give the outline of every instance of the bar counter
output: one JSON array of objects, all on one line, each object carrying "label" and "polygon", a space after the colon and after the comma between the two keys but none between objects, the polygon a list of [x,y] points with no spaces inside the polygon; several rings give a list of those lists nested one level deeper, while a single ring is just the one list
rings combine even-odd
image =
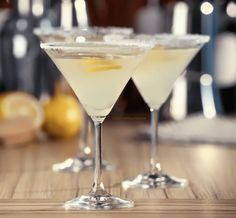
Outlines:
[{"label": "bar counter", "polygon": [[52,172],[51,168],[52,164],[74,156],[78,149],[77,140],[54,141],[50,140],[38,141],[26,146],[14,148],[0,148],[0,217],[35,218],[47,218],[51,217],[62,218],[86,217],[93,218],[107,217],[118,218],[150,217],[169,218],[188,218],[213,217],[236,218],[236,145],[194,144],[176,144],[164,143],[159,145],[158,151],[163,170],[180,178],[187,178],[190,186],[180,189],[154,189],[148,190],[132,189],[125,192],[121,187],[121,181],[125,179],[131,179],[137,174],[148,170],[148,141],[136,138],[137,131],[145,125],[140,122],[124,122],[114,121],[104,123],[104,149],[104,158],[115,165],[115,170],[108,172],[103,172],[103,179],[106,189],[112,194],[134,200],[136,206],[130,209],[103,211],[80,211],[73,210],[65,211],[62,206],[64,201],[88,192],[93,182],[93,171],[84,171],[78,174],[60,173]]}]

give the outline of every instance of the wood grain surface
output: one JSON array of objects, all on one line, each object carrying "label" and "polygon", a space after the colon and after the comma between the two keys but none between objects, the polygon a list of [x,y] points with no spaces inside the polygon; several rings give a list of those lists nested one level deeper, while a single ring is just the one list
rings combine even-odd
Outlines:
[{"label": "wood grain surface", "polygon": [[148,171],[148,142],[137,137],[137,130],[143,127],[142,123],[124,123],[116,121],[116,122],[104,124],[104,158],[116,166],[113,171],[103,173],[103,178],[106,189],[112,193],[135,201],[135,207],[127,210],[97,211],[90,212],[84,211],[64,211],[62,205],[64,201],[88,192],[92,184],[93,172],[85,171],[77,174],[63,173],[55,173],[51,171],[51,164],[74,156],[77,152],[77,140],[65,141],[56,141],[42,140],[29,145],[15,148],[8,148],[0,147],[0,217],[59,217],[92,217],[131,217],[176,217],[236,217],[236,146],[205,144],[187,144],[183,145],[167,144],[161,144],[158,149],[159,157],[163,170],[175,176],[189,179],[189,186],[181,189],[157,189],[145,190],[135,189],[124,191],[120,185],[122,180],[132,178],[139,173]]}]

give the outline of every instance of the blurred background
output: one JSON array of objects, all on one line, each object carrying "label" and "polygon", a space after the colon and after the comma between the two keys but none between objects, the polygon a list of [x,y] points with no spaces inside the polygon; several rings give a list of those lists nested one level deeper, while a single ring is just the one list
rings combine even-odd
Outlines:
[{"label": "blurred background", "polygon": [[[183,119],[189,114],[202,112],[206,118],[211,118],[218,114],[231,114],[236,112],[236,0],[216,0],[212,1],[180,0],[94,0],[0,0],[0,92],[19,91],[30,93],[39,99],[53,95],[57,92],[64,92],[66,85],[57,69],[48,57],[44,55],[39,46],[39,39],[32,33],[35,27],[45,28],[49,26],[66,27],[77,26],[81,27],[94,26],[108,26],[131,27],[138,33],[159,33],[164,32],[178,34],[195,33],[211,35],[211,40],[197,56],[187,69],[187,73],[176,82],[173,92],[161,110],[161,119],[166,120],[170,119],[179,120]],[[149,115],[148,109],[131,80],[114,108],[110,118],[117,119],[128,119],[147,120]]]}]

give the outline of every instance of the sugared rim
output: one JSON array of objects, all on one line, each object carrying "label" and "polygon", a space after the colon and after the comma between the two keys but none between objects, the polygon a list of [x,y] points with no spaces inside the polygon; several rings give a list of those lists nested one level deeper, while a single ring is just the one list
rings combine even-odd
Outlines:
[{"label": "sugared rim", "polygon": [[129,39],[127,40],[123,40],[107,42],[103,41],[96,41],[74,42],[57,42],[41,43],[40,46],[43,49],[49,51],[63,51],[67,53],[69,52],[90,53],[106,53],[104,52],[110,53],[108,52],[115,53],[129,53],[134,52],[134,50],[138,52],[147,51],[153,48],[154,44],[151,42],[135,39]]},{"label": "sugared rim", "polygon": [[65,29],[58,27],[48,27],[46,28],[36,28],[33,30],[34,34],[41,38],[42,37],[51,37],[55,36],[64,37],[64,38],[69,36],[73,37],[77,35],[84,36],[93,36],[98,35],[95,31],[90,28],[79,28]]},{"label": "sugared rim", "polygon": [[95,27],[90,27],[84,28],[74,27],[70,29],[64,29],[60,27],[54,27],[40,28],[36,28],[33,30],[34,34],[35,34],[40,37],[40,36],[45,35],[43,36],[52,35],[57,35],[61,36],[74,35],[76,34],[81,35],[96,35],[115,34],[119,34],[130,35],[133,33],[133,29],[132,28],[124,27],[115,27],[111,26],[107,27],[101,27],[93,26]]},{"label": "sugared rim", "polygon": [[155,45],[156,46],[161,46],[169,48],[183,48],[190,47],[201,46],[210,41],[210,37],[207,35],[194,34],[178,35],[164,33],[162,34],[149,35],[145,34],[133,34],[132,37],[136,39],[147,40],[148,40],[152,41]]}]

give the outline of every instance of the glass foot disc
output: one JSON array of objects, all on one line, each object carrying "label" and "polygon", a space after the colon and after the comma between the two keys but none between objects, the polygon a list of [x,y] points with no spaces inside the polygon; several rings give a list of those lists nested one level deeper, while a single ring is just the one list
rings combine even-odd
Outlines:
[{"label": "glass foot disc", "polygon": [[177,177],[166,175],[168,174],[153,173],[155,174],[147,173],[143,173],[145,174],[140,174],[133,180],[132,181],[128,180],[122,182],[122,186],[124,189],[135,188],[141,188],[145,189],[154,188],[177,188],[184,187],[188,185],[188,181],[185,179],[175,178]]},{"label": "glass foot disc", "polygon": [[[65,161],[59,163],[53,164],[52,169],[55,172],[72,172],[76,173],[81,171],[84,170],[93,170],[94,168],[94,159],[87,156],[83,156],[85,157],[79,157],[66,159]],[[112,170],[112,165],[108,162],[104,160],[103,159],[102,168],[102,169],[107,170]]]},{"label": "glass foot disc", "polygon": [[65,202],[64,207],[66,210],[73,209],[95,210],[109,210],[113,209],[130,208],[134,206],[134,205],[133,201],[125,200],[111,195],[105,192],[102,194],[97,194],[93,192],[86,195],[84,195],[80,197]]}]

